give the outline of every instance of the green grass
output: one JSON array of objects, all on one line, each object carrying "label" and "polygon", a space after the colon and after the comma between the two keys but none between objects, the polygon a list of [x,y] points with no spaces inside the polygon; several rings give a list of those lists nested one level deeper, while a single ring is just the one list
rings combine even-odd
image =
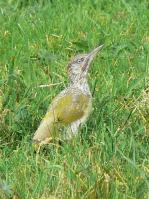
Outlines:
[{"label": "green grass", "polygon": [[[34,1],[7,1],[1,0],[0,5],[0,91],[0,198],[10,198],[18,193],[19,198],[24,199],[58,198],[89,199],[101,198],[110,199],[147,199],[149,187],[149,144],[149,95],[145,91],[149,85],[149,4],[147,0],[133,0],[129,1],[123,0],[81,0],[58,0],[38,2]],[[71,57],[80,52],[88,52],[99,44],[104,44],[105,46],[100,55],[93,62],[89,76],[89,83],[94,94],[93,101],[94,109],[88,121],[75,140],[64,142],[62,146],[56,144],[52,144],[41,150],[39,154],[35,153],[31,143],[32,137],[53,97],[67,86],[67,72],[66,67]],[[50,87],[40,88],[39,85],[56,84],[61,83]]]}]

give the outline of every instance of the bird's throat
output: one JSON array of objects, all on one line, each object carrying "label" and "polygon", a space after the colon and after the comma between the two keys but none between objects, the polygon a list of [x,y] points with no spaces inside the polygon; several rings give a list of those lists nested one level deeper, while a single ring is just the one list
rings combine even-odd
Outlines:
[{"label": "bird's throat", "polygon": [[76,89],[76,87],[84,92],[88,94],[90,94],[90,90],[87,78],[81,78],[79,79],[72,79],[74,80],[70,79],[69,87],[70,86],[71,87],[75,87]]}]

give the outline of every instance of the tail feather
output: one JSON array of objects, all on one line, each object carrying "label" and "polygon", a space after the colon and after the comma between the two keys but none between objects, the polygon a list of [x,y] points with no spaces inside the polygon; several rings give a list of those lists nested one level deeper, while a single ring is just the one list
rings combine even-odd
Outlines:
[{"label": "tail feather", "polygon": [[43,120],[36,131],[33,137],[33,141],[36,143],[40,143],[44,142],[42,143],[46,144],[52,139],[52,135],[54,130],[54,122],[50,120]]}]

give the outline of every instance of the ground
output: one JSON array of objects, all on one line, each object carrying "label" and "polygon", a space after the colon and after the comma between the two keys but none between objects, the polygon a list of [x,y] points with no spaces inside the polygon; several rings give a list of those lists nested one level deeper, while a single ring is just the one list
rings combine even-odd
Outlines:
[{"label": "ground", "polygon": [[[148,92],[149,80],[149,6],[148,0],[133,0],[129,1],[123,0],[83,0],[79,0],[27,1],[1,0],[0,5],[0,104],[0,199],[16,197],[23,199],[74,198],[90,199],[101,198],[106,199],[110,198],[115,199],[124,198],[129,199],[147,199],[149,187],[148,175],[149,171],[149,96]],[[73,56],[79,53],[87,52],[101,44],[105,44],[101,53],[92,64],[89,76],[89,82],[93,96],[93,111],[88,121],[75,139],[60,144],[54,143],[41,149],[40,153],[36,153],[32,144],[32,138],[34,133],[54,96],[67,86],[67,65]]]}]

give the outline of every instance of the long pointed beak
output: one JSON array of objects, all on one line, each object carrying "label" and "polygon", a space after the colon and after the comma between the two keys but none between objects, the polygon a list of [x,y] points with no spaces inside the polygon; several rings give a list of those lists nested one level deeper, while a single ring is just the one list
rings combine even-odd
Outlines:
[{"label": "long pointed beak", "polygon": [[88,55],[88,58],[92,60],[103,47],[105,45],[101,45],[91,51]]},{"label": "long pointed beak", "polygon": [[91,62],[93,59],[97,54],[103,47],[105,45],[101,45],[99,46],[90,52],[87,56],[87,58],[85,63],[82,68],[84,70],[82,71],[87,71]]},{"label": "long pointed beak", "polygon": [[104,46],[102,45],[100,46],[99,46],[93,50],[89,53],[88,53],[87,57],[86,62],[83,67],[82,66],[83,71],[88,70],[89,67],[91,62],[93,59],[102,48]]}]

